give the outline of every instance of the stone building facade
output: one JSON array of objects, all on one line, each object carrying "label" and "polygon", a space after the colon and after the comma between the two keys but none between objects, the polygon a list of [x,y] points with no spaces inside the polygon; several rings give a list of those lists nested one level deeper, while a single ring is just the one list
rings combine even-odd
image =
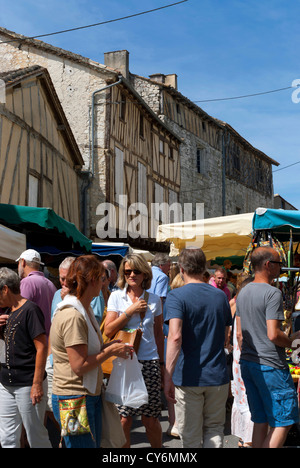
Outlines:
[{"label": "stone building facade", "polygon": [[[0,72],[22,69],[38,65],[48,70],[65,113],[85,163],[80,190],[81,208],[81,231],[89,237],[96,239],[99,220],[99,206],[109,202],[114,205],[118,215],[120,208],[116,196],[120,186],[127,190],[124,194],[133,204],[139,201],[139,194],[142,185],[147,191],[142,195],[147,207],[157,200],[168,203],[170,197],[178,201],[180,187],[179,136],[171,130],[145,102],[129,82],[129,63],[127,50],[104,54],[109,66],[97,63],[89,59],[58,48],[38,40],[28,38],[0,27]],[[155,236],[148,219],[151,210],[144,218],[148,231],[142,238],[134,239],[135,246],[149,249],[158,248],[155,242]],[[122,242],[131,241],[122,235]],[[116,240],[120,237],[117,231],[116,238],[107,240]]]},{"label": "stone building facade", "polygon": [[229,125],[210,116],[178,91],[177,86],[177,76],[157,74],[147,78],[131,74],[131,80],[133,85],[146,102],[173,131],[180,135],[182,142],[180,150],[181,172],[181,182],[180,199],[182,203],[193,202],[193,204],[204,203],[204,214],[206,218],[252,212],[259,206],[273,208],[273,189],[272,166],[278,166],[278,163],[251,145]]},{"label": "stone building facade", "polygon": [[[117,160],[116,153],[124,155],[124,186],[128,186],[132,200],[139,201],[138,174],[137,165],[146,166],[145,177],[149,203],[155,201],[156,191],[163,202],[180,201],[181,205],[193,203],[192,217],[196,217],[196,204],[204,204],[204,214],[205,218],[240,213],[253,212],[258,206],[273,207],[273,191],[272,166],[278,163],[254,147],[227,124],[210,116],[178,91],[176,75],[155,74],[147,78],[131,74],[129,70],[129,53],[125,51],[110,52],[104,55],[104,64],[100,64],[89,59],[58,48],[34,39],[30,39],[0,27],[0,73],[38,65],[48,70],[84,161],[80,191],[81,203],[81,229],[87,236],[96,237],[98,204],[113,201],[116,190],[115,169]],[[127,99],[129,111],[127,125],[120,114],[122,105]],[[142,120],[145,124],[147,138],[140,132]]]}]

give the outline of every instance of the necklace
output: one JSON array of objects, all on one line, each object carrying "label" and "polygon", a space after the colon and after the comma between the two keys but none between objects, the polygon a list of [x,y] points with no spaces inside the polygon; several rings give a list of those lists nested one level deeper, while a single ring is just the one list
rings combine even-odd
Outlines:
[{"label": "necklace", "polygon": [[9,382],[12,383],[11,367],[13,363],[13,357],[14,353],[13,353],[15,342],[15,335],[18,327],[20,323],[20,316],[23,311],[23,304],[21,307],[13,311],[8,312],[9,316],[5,327],[4,334],[6,362],[6,366],[8,371]]},{"label": "necklace", "polygon": [[138,301],[140,297],[143,293],[143,292],[142,288],[140,292],[142,294],[138,294],[140,293],[138,292],[133,291],[132,287],[129,292],[128,290],[127,293],[130,298],[132,302],[133,303]]}]

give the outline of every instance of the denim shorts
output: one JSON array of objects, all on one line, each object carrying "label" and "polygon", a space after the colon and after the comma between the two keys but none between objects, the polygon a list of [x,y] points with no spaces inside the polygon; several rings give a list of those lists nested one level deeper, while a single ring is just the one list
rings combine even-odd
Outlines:
[{"label": "denim shorts", "polygon": [[252,421],[255,423],[267,423],[272,427],[283,427],[299,423],[299,414],[297,394],[293,380],[288,369],[278,369],[248,361],[242,360],[240,361],[242,377],[245,385]]}]

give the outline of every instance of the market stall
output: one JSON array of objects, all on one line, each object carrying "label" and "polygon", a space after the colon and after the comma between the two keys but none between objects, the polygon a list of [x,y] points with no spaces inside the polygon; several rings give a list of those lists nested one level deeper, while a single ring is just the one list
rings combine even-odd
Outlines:
[{"label": "market stall", "polygon": [[14,263],[15,261],[26,248],[26,236],[23,234],[15,231],[4,226],[0,224],[0,264],[5,264]]},{"label": "market stall", "polygon": [[17,205],[4,204],[0,204],[0,223],[4,226],[26,236],[26,245],[24,249],[28,248],[32,248],[38,251],[41,255],[44,263],[51,266],[56,266],[68,255],[79,255],[86,254],[91,252],[92,242],[79,231],[73,223],[69,222],[55,213],[52,209],[48,208],[33,207]]},{"label": "market stall", "polygon": [[133,249],[130,245],[126,243],[108,242],[103,242],[97,243],[92,243],[92,253],[100,257],[101,260],[107,259],[111,260],[115,263],[118,268],[123,258],[128,254],[136,253],[142,255],[149,263],[154,256],[151,252],[143,250],[137,249]]},{"label": "market stall", "polygon": [[208,261],[217,257],[245,256],[247,248],[251,239],[252,227],[253,213],[241,214],[221,217],[164,225],[159,225],[156,238],[157,242],[171,242],[171,255],[176,256],[182,248],[189,246],[193,246],[201,247],[205,254]]}]

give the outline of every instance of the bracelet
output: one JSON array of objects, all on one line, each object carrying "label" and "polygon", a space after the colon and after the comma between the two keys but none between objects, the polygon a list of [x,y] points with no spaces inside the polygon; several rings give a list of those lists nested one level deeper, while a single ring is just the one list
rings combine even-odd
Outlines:
[{"label": "bracelet", "polygon": [[130,319],[130,317],[126,312],[126,311],[123,312],[127,318],[128,319]]}]

